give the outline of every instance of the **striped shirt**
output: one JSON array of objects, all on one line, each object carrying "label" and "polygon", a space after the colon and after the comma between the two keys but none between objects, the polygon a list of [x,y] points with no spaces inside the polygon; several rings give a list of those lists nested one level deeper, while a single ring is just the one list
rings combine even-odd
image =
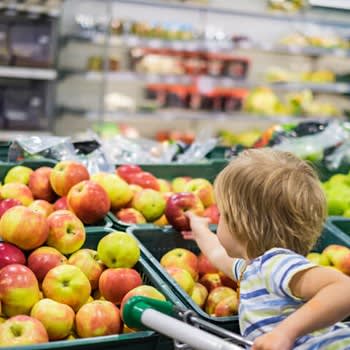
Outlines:
[{"label": "striped shirt", "polygon": [[[301,299],[294,296],[291,291],[289,285],[292,278],[298,272],[312,268],[317,266],[304,257],[286,249],[278,248],[273,248],[265,253],[261,256],[253,260],[247,265],[245,260],[241,259],[235,259],[233,266],[233,273],[234,279],[238,281],[242,275],[240,286],[239,321],[242,335],[247,339],[252,340],[260,336],[273,330],[274,327],[305,303]],[[334,350],[338,350],[350,349],[350,328],[341,323],[338,323],[333,326],[308,334],[297,339],[294,349],[313,350],[323,349]]]}]

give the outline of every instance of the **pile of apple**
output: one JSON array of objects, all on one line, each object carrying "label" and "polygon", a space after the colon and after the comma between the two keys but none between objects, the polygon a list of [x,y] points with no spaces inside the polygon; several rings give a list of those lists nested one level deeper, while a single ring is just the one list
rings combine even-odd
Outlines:
[{"label": "pile of apple", "polygon": [[116,169],[116,174],[128,184],[123,190],[124,204],[113,212],[118,219],[126,223],[136,224],[151,223],[161,226],[170,224],[178,230],[181,231],[189,230],[189,223],[187,218],[184,214],[185,211],[190,210],[201,216],[207,217],[212,224],[217,224],[219,219],[218,209],[215,203],[214,193],[212,184],[207,180],[202,178],[180,177],[175,178],[172,182],[162,179],[156,178],[153,174],[143,171],[138,165],[122,165]]},{"label": "pile of apple", "polygon": [[238,307],[237,284],[230,278],[214,267],[206,257],[201,253],[198,257],[192,252],[186,249],[180,248],[176,248],[166,253],[161,259],[160,263],[167,272],[188,295],[192,298],[195,303],[211,316],[222,317],[227,316],[231,316],[237,313]]},{"label": "pile of apple", "polygon": [[6,211],[0,220],[0,255],[0,347],[4,347],[43,343],[49,341],[102,336],[134,331],[123,326],[122,319],[123,304],[132,296],[141,295],[165,301],[164,296],[152,286],[142,284],[142,279],[138,271],[133,268],[140,256],[140,251],[136,240],[126,233],[116,231],[106,235],[98,241],[97,250],[82,248],[86,237],[83,223],[70,211],[60,210],[51,214],[48,218],[24,206],[16,206]]},{"label": "pile of apple", "polygon": [[308,259],[318,265],[324,266],[335,269],[344,273],[350,276],[350,248],[341,245],[333,244],[328,246],[320,253],[312,252],[307,255]]}]

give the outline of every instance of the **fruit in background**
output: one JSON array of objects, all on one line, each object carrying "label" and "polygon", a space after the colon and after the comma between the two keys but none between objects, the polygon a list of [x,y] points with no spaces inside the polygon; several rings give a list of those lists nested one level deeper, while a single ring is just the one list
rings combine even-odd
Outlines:
[{"label": "fruit in background", "polygon": [[195,194],[191,193],[187,193],[181,192],[182,193],[177,193],[171,196],[166,203],[165,214],[168,221],[173,227],[179,231],[190,231],[190,225],[189,220],[184,213],[189,210],[190,210],[197,215],[202,215],[204,210],[203,205],[201,201]]},{"label": "fruit in background", "polygon": [[102,186],[92,181],[82,181],[71,188],[68,194],[67,199],[68,205],[70,210],[71,210],[81,219],[84,224],[92,224],[96,223],[104,218],[107,214],[110,209],[111,203],[107,193]]},{"label": "fruit in background", "polygon": [[223,286],[225,286],[231,288],[235,290],[237,290],[238,287],[237,282],[226,275],[221,271],[219,273]]},{"label": "fruit in background", "polygon": [[69,210],[67,201],[67,197],[61,197],[55,202],[53,206],[54,210],[54,211],[63,210]]},{"label": "fruit in background", "polygon": [[22,205],[22,204],[18,199],[14,199],[11,198],[7,199],[0,201],[0,219],[4,213],[9,209],[15,206]]},{"label": "fruit in background", "polygon": [[47,217],[54,211],[53,206],[53,205],[48,202],[44,200],[35,200],[27,207],[34,211],[41,214],[45,217]]},{"label": "fruit in background", "polygon": [[48,335],[45,328],[41,322],[36,319],[29,316],[23,315],[19,315],[10,318],[0,325],[0,347],[11,347],[15,348],[22,345],[30,345],[35,344],[44,343],[48,342]]},{"label": "fruit in background", "polygon": [[225,298],[219,302],[216,306],[214,311],[214,315],[217,317],[224,317],[231,316],[237,313],[238,311],[238,298],[237,293],[234,295],[232,295]]},{"label": "fruit in background", "polygon": [[168,181],[164,179],[157,179],[159,186],[159,191],[163,193],[166,192],[171,192],[172,190],[171,183]]},{"label": "fruit in background", "polygon": [[128,268],[111,268],[104,271],[100,277],[98,286],[102,296],[107,300],[115,304],[120,304],[124,296],[131,290],[141,285],[142,285],[142,279],[140,275],[136,270]]},{"label": "fruit in background", "polygon": [[97,288],[99,279],[104,269],[104,265],[99,258],[96,250],[88,249],[81,249],[72,254],[69,258],[68,263],[77,267],[83,272],[90,281],[91,289],[93,290]]},{"label": "fruit in background", "polygon": [[42,299],[35,304],[32,308],[30,316],[40,321],[44,326],[47,332],[49,340],[60,340],[65,338],[69,335],[72,330],[74,324],[75,314],[71,307],[65,304],[59,303],[53,300],[49,299]]},{"label": "fruit in background", "polygon": [[209,223],[212,224],[218,224],[219,222],[219,216],[220,216],[218,208],[216,204],[212,204],[212,205],[206,208],[203,214],[203,216],[208,218],[210,220]]},{"label": "fruit in background", "polygon": [[110,200],[112,209],[118,209],[122,208],[128,204],[131,200],[133,196],[133,193],[129,186],[127,182],[126,182],[118,176],[114,174],[102,173],[97,173],[92,176],[91,180],[97,183],[104,188]]},{"label": "fruit in background", "polygon": [[133,289],[126,294],[123,299],[120,307],[121,317],[123,320],[123,308],[125,304],[129,299],[130,298],[134,296],[142,296],[151,298],[163,301],[167,301],[166,300],[165,296],[152,286],[146,285],[142,285]]},{"label": "fruit in background", "polygon": [[9,317],[21,314],[29,314],[32,307],[40,298],[39,295],[39,288],[37,280],[33,272],[26,266],[19,264],[13,264],[3,267],[0,271],[0,293],[2,308],[2,312],[8,317]]},{"label": "fruit in background", "polygon": [[167,200],[175,193],[173,192],[162,192],[163,197],[167,203]]},{"label": "fruit in background", "polygon": [[208,292],[206,288],[201,284],[199,283],[195,283],[191,296],[191,297],[196,304],[200,307],[202,308],[205,304],[206,300],[208,296]]},{"label": "fruit in background", "polygon": [[133,184],[130,184],[129,187],[132,191],[133,193],[134,194],[138,192],[143,190],[143,188],[141,186]]},{"label": "fruit in background", "polygon": [[198,257],[198,272],[200,276],[210,273],[217,273],[220,271],[213,265],[212,265],[208,258],[202,253],[200,253]]},{"label": "fruit in background", "polygon": [[165,268],[168,273],[177,283],[187,294],[191,295],[193,291],[194,285],[195,287],[195,282],[191,275],[187,270],[173,266],[171,267],[167,267]]},{"label": "fruit in background", "polygon": [[180,248],[176,248],[169,251],[161,258],[160,263],[164,268],[175,267],[187,270],[191,275],[196,282],[198,278],[198,259],[196,255],[190,251],[186,249]]},{"label": "fruit in background", "polygon": [[134,184],[139,186],[145,189],[152,189],[156,191],[160,191],[160,186],[158,182],[158,180],[155,176],[148,172],[140,172],[129,176],[129,180],[130,184]]},{"label": "fruit in background", "polygon": [[[25,256],[21,250],[17,247],[9,243],[4,242],[0,242],[0,269],[4,267],[5,266],[12,264],[20,264],[24,265],[26,264],[26,260]],[[1,306],[0,308],[0,315],[1,313]]]},{"label": "fruit in background", "polygon": [[348,209],[349,205],[349,197],[344,191],[338,192],[338,190],[332,190],[326,193],[328,210],[328,214],[331,215],[343,215],[346,210]]},{"label": "fruit in background", "polygon": [[3,199],[8,199],[10,198],[19,200],[22,204],[23,206],[27,206],[34,200],[32,194],[30,190],[26,185],[18,183],[10,183],[3,185],[0,189],[0,197]]},{"label": "fruit in background", "polygon": [[63,254],[70,254],[80,249],[85,241],[86,235],[84,226],[82,222],[71,212],[67,210],[60,210],[52,213],[47,219],[49,230],[47,241],[47,245],[55,248]]},{"label": "fruit in background", "polygon": [[276,110],[280,102],[278,98],[274,92],[270,88],[266,87],[257,87],[259,88],[252,89],[249,94],[244,101],[244,108],[247,112],[259,114],[264,115],[272,115],[276,114]]},{"label": "fruit in background", "polygon": [[132,268],[136,264],[139,259],[140,255],[140,249],[136,240],[131,236],[123,232],[115,231],[103,237],[99,242],[97,248],[98,255],[102,262],[109,268]]},{"label": "fruit in background", "polygon": [[151,222],[159,218],[163,215],[166,203],[161,193],[151,189],[145,189],[136,193],[134,196],[132,203],[133,208],[137,210],[142,213],[146,220]]},{"label": "fruit in background", "polygon": [[318,265],[321,265],[321,261],[322,255],[323,254],[312,252],[310,253],[305,257],[309,260],[314,263]]},{"label": "fruit in background", "polygon": [[67,264],[63,264],[55,267],[48,272],[45,277],[42,284],[42,290],[45,297],[70,306],[76,312],[81,306],[87,302],[91,292],[90,282],[83,272],[78,267]]},{"label": "fruit in background", "polygon": [[204,207],[206,208],[214,204],[215,202],[213,186],[212,185],[208,180],[200,178],[196,178],[198,179],[193,179],[186,184],[185,188],[185,192],[189,192],[193,193],[197,195],[201,201]]},{"label": "fruit in background", "polygon": [[79,337],[84,338],[102,336],[117,334],[121,332],[122,325],[121,324],[120,311],[115,305],[108,301],[99,300],[83,305],[77,313],[75,322],[76,326],[76,331]]},{"label": "fruit in background", "polygon": [[46,218],[40,214],[35,212],[28,208],[23,206],[15,206],[5,212],[5,213],[0,220],[0,236],[3,240],[14,244],[24,250],[32,250],[42,245],[47,240],[49,229]]},{"label": "fruit in background", "polygon": [[178,177],[174,179],[173,180],[171,184],[173,192],[177,193],[180,192],[185,192],[185,188],[188,182],[192,180],[192,178],[190,177],[184,176],[186,177]]},{"label": "fruit in background", "polygon": [[224,286],[223,285],[222,280],[220,275],[218,274],[220,273],[208,273],[204,275],[203,275],[200,280],[200,283],[206,287],[209,292],[210,292],[216,288]]},{"label": "fruit in background", "polygon": [[127,209],[122,209],[116,213],[116,217],[120,220],[126,223],[133,224],[142,224],[146,223],[146,219],[144,217],[140,212],[133,208],[125,208]]},{"label": "fruit in background", "polygon": [[15,166],[8,171],[4,179],[4,184],[13,183],[20,183],[26,185],[30,182],[29,181],[30,177],[33,172],[31,168],[23,166]]},{"label": "fruit in background", "polygon": [[57,197],[51,186],[50,181],[50,176],[53,168],[45,167],[40,167],[31,174],[29,180],[28,186],[32,193],[35,199],[40,199],[45,200],[51,203]]},{"label": "fruit in background", "polygon": [[223,300],[229,297],[233,296],[237,296],[237,293],[232,289],[228,287],[219,287],[214,289],[209,293],[206,305],[205,311],[210,315],[215,315],[215,310],[218,304]]},{"label": "fruit in background", "polygon": [[142,169],[137,165],[125,164],[127,165],[122,165],[117,168],[116,171],[117,175],[119,176],[127,182],[129,183],[129,178],[135,174],[142,172]]},{"label": "fruit in background", "polygon": [[38,281],[42,282],[48,271],[57,266],[63,264],[67,263],[67,258],[54,248],[50,247],[43,246],[38,248],[31,253],[28,258],[28,266],[34,273]]},{"label": "fruit in background", "polygon": [[85,180],[89,180],[89,174],[87,168],[82,164],[77,162],[71,161],[61,161],[55,165],[50,175],[50,182],[51,186],[55,193],[61,196],[67,196],[68,193],[73,186]]},{"label": "fruit in background", "polygon": [[164,213],[160,218],[153,222],[153,224],[161,227],[168,225],[169,225],[169,223]]},{"label": "fruit in background", "polygon": [[336,245],[330,245],[321,253],[328,257],[330,261],[334,266],[335,267],[342,272],[348,275],[350,275],[350,251],[347,247]]}]

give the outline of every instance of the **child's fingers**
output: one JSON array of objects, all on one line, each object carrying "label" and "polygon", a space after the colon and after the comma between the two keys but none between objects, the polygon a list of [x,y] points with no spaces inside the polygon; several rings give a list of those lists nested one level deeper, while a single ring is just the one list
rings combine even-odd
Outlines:
[{"label": "child's fingers", "polygon": [[183,237],[185,240],[189,240],[194,239],[194,235],[193,235],[192,231],[182,231],[181,233]]},{"label": "child's fingers", "polygon": [[189,210],[185,212],[184,215],[190,219],[190,220],[196,217],[196,215],[192,212]]}]

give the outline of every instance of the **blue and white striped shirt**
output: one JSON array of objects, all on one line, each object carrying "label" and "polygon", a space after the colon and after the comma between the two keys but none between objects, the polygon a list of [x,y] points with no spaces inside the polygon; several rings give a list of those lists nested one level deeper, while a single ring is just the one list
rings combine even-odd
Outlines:
[{"label": "blue and white striped shirt", "polygon": [[[247,265],[245,260],[239,259],[235,259],[233,267],[233,273],[234,279],[238,281],[241,275],[240,290],[239,318],[241,333],[245,338],[253,341],[257,337],[269,332],[288,316],[304,304],[304,301],[294,296],[291,291],[289,285],[291,280],[296,273],[312,268],[316,266],[303,256],[297,254],[289,250],[280,248],[273,248],[265,253],[261,256],[253,260]],[[298,338],[295,344],[295,349],[316,350],[321,349],[338,350],[350,349],[350,328],[340,323],[335,325],[312,333],[302,337]]]}]

